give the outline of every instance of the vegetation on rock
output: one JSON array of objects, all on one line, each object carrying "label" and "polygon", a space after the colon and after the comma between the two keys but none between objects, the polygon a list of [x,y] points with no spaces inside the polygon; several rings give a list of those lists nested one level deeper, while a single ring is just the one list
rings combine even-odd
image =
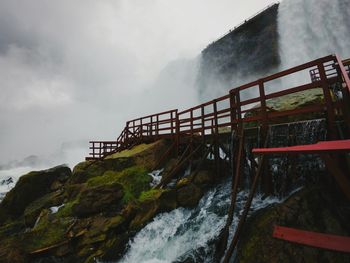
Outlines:
[{"label": "vegetation on rock", "polygon": [[[9,254],[19,262],[27,262],[39,258],[49,257],[77,262],[94,262],[94,258],[100,258],[107,261],[114,260],[121,256],[129,239],[159,213],[169,211],[181,206],[193,207],[197,204],[203,193],[210,183],[214,181],[214,173],[203,171],[190,175],[172,189],[155,189],[151,187],[152,177],[148,174],[160,161],[162,154],[171,145],[166,141],[162,140],[149,144],[144,144],[111,156],[102,161],[88,161],[80,163],[71,172],[69,168],[61,166],[44,171],[32,172],[22,177],[14,188],[9,192],[0,206],[0,241],[0,255]],[[178,161],[170,156],[163,164],[165,173],[169,173]]]}]

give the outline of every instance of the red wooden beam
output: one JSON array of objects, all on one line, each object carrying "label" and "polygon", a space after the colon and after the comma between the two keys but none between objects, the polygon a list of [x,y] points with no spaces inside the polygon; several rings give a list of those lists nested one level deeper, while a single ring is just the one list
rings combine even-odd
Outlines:
[{"label": "red wooden beam", "polygon": [[350,237],[319,233],[307,231],[300,230],[292,228],[285,227],[279,226],[275,226],[273,234],[273,237],[296,243],[314,247],[350,253]]},{"label": "red wooden beam", "polygon": [[253,153],[258,154],[275,154],[280,153],[309,154],[318,154],[336,152],[350,152],[350,140],[337,140],[335,141],[329,141],[319,142],[315,144],[286,147],[272,148],[256,148],[252,150]]}]

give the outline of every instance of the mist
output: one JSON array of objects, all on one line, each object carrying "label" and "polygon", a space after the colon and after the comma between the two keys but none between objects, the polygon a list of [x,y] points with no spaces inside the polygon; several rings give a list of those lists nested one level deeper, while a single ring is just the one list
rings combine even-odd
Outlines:
[{"label": "mist", "polygon": [[245,19],[272,2],[267,0],[231,1],[196,0],[188,1],[153,0],[85,1],[6,0],[0,2],[0,79],[1,83],[0,110],[0,164],[13,160],[19,160],[29,155],[36,155],[54,162],[66,162],[72,165],[85,157],[88,151],[88,140],[94,139],[111,140],[117,137],[128,119],[171,108],[183,109],[198,102],[197,93],[193,84],[200,52],[207,45]]}]

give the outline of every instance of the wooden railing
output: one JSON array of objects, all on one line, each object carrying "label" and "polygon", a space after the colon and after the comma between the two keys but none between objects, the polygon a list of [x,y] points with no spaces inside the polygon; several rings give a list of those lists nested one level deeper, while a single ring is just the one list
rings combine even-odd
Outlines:
[{"label": "wooden railing", "polygon": [[[337,55],[330,55],[260,79],[233,89],[226,95],[183,111],[172,110],[128,121],[123,131],[116,141],[90,141],[92,151],[87,159],[100,159],[112,153],[126,149],[137,143],[170,137],[178,142],[181,137],[204,137],[216,134],[226,130],[231,131],[239,125],[249,123],[258,126],[265,126],[287,116],[319,112],[325,113],[328,121],[329,136],[334,137],[336,133],[334,123],[339,114],[345,119],[350,126],[350,102],[349,95],[350,91],[349,68],[350,63],[344,66],[342,61]],[[315,89],[322,91],[323,100],[297,109],[277,110],[270,107],[270,102],[288,95]],[[287,89],[282,89],[281,86],[290,85],[288,80],[291,76],[301,79],[307,83],[299,83]],[[342,96],[334,96],[330,87],[338,82],[341,89]],[[301,77],[312,73],[311,79]]]},{"label": "wooden railing", "polygon": [[103,158],[108,155],[121,151],[141,142],[145,139],[152,140],[156,140],[162,138],[171,136],[175,136],[176,131],[177,119],[177,110],[171,110],[163,112],[143,117],[126,122],[126,125],[122,132],[119,136],[116,141],[90,141],[90,157],[85,158],[88,160],[91,159],[99,159]]},{"label": "wooden railing", "polygon": [[[330,78],[335,77],[338,75],[337,70],[334,64],[335,63],[331,63],[327,65],[325,65],[325,70],[327,78]],[[320,74],[318,70],[318,68],[313,68],[315,69],[310,70],[310,77],[313,82],[315,81],[319,81],[320,79]],[[350,59],[348,59],[343,61],[342,61],[345,68],[349,76],[350,74]]]}]

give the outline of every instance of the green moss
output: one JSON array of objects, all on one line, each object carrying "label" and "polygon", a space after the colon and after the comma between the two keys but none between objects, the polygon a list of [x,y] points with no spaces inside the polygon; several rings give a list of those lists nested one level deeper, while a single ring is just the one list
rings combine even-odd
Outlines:
[{"label": "green moss", "polygon": [[[290,110],[298,109],[315,104],[324,103],[324,98],[322,89],[317,88],[314,89],[298,92],[276,98],[270,99],[266,101],[266,105],[270,112],[280,112]],[[274,119],[272,123],[282,123],[293,122],[312,119],[320,118],[324,117],[324,113],[320,112],[312,112],[308,113],[304,113],[284,116]],[[257,116],[260,112],[255,108],[261,106],[258,104],[245,114],[245,117]],[[259,123],[255,121],[243,124],[245,128],[257,127]]]},{"label": "green moss", "polygon": [[48,208],[54,206],[60,205],[63,201],[63,196],[61,193],[57,192],[52,192],[36,200],[29,205],[27,207],[24,212],[24,214],[25,220],[27,225],[32,226],[33,226],[36,220],[40,213],[44,208]]},{"label": "green moss", "polygon": [[31,231],[26,234],[25,239],[27,239],[26,248],[28,251],[32,251],[50,246],[60,243],[67,240],[66,232],[71,223],[72,223],[70,219],[60,219],[52,222],[46,220],[38,225]]},{"label": "green moss", "polygon": [[143,191],[140,195],[138,199],[139,202],[142,202],[154,200],[158,199],[160,196],[164,191],[163,189],[151,189],[147,191]]},{"label": "green moss", "polygon": [[106,159],[113,159],[125,157],[131,157],[148,149],[154,146],[154,145],[158,143],[159,142],[154,142],[156,143],[146,144],[140,144],[136,146],[131,149],[122,151],[118,153],[116,153],[106,157]]},{"label": "green moss", "polygon": [[94,177],[103,175],[107,171],[112,171],[119,172],[127,168],[135,165],[133,158],[120,158],[116,159],[111,159],[95,161],[96,162],[88,161],[80,163],[74,167],[73,171],[73,175],[70,181],[72,183],[84,183],[89,179]]},{"label": "green moss", "polygon": [[123,199],[124,204],[129,201],[137,199],[142,191],[147,191],[150,187],[149,185],[152,179],[145,168],[138,166],[134,166],[124,170],[120,172],[107,171],[101,176],[95,177],[88,180],[87,183],[88,186],[96,186],[116,183],[120,183],[123,187],[124,194]]},{"label": "green moss", "polygon": [[56,218],[69,217],[73,216],[73,214],[72,210],[74,205],[78,203],[78,197],[77,199],[67,203],[57,211],[56,215],[55,213]]}]

